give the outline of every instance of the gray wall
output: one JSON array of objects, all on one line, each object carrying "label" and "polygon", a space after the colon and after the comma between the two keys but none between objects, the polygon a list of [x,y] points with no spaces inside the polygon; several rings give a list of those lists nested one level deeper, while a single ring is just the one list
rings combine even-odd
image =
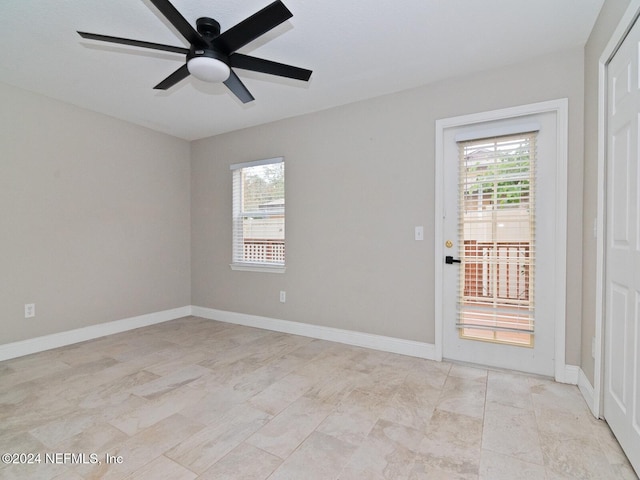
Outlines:
[{"label": "gray wall", "polygon": [[[515,65],[295,118],[192,142],[192,301],[193,305],[434,343],[434,260],[433,256],[435,120],[448,117],[567,97],[569,98],[569,221],[568,230],[567,363],[579,364],[580,356],[582,272],[583,82],[583,52],[582,48]],[[286,161],[287,229],[287,271],[283,275],[232,271],[229,267],[231,256],[231,163],[283,155]],[[412,236],[415,225],[425,226],[425,242],[415,242]],[[287,290],[287,303],[279,303],[278,291]]]},{"label": "gray wall", "polygon": [[584,239],[583,262],[583,293],[582,297],[583,307],[582,338],[581,366],[592,385],[594,381],[594,360],[591,354],[592,340],[595,334],[596,300],[596,240],[593,235],[593,222],[597,215],[597,192],[598,142],[598,89],[599,59],[629,4],[629,0],[606,0],[585,47],[585,116],[584,120],[585,138],[584,193],[583,233]]},{"label": "gray wall", "polygon": [[[0,84],[0,322],[0,344],[187,305],[190,301],[190,144],[186,142],[14,88]],[[24,319],[24,303],[36,303],[36,318]]]},{"label": "gray wall", "polygon": [[[582,271],[583,50],[576,49],[520,64],[278,122],[189,143],[0,84],[0,153],[0,216],[3,231],[0,240],[0,309],[3,325],[0,344],[190,304],[431,343],[435,342],[433,313],[434,133],[436,119],[565,97],[569,97],[569,237],[567,317],[567,363],[580,363]],[[283,275],[231,271],[231,175],[228,164],[282,155],[287,159],[287,271]],[[23,319],[23,303],[36,303],[36,319]],[[413,227],[425,226],[425,242],[413,241]],[[287,290],[287,303],[279,303],[278,291]]]}]

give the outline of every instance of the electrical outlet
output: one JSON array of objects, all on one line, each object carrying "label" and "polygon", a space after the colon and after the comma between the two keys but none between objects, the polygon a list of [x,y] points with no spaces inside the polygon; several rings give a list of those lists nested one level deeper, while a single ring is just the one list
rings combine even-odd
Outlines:
[{"label": "electrical outlet", "polygon": [[284,291],[280,291],[279,298],[281,303],[285,303],[286,301],[286,292]]},{"label": "electrical outlet", "polygon": [[35,317],[35,304],[25,304],[24,307],[24,312],[25,318],[31,318]]}]

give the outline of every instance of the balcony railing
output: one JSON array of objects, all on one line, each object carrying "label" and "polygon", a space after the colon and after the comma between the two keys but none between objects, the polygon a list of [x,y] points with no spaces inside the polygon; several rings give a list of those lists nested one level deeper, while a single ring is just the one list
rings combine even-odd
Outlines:
[{"label": "balcony railing", "polygon": [[244,251],[243,253],[245,262],[266,263],[271,263],[284,264],[285,260],[285,245],[284,240],[254,239],[244,239]]},{"label": "balcony railing", "polygon": [[529,302],[530,277],[530,246],[528,242],[501,242],[493,243],[487,242],[465,241],[465,273],[464,294],[467,299],[475,298],[479,299],[493,298],[514,303]]}]

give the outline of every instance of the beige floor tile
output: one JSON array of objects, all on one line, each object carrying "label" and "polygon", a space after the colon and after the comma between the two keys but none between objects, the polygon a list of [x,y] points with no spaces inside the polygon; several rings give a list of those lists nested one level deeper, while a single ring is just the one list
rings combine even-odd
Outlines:
[{"label": "beige floor tile", "polygon": [[249,444],[262,449],[283,459],[287,458],[330,413],[334,408],[330,405],[312,398],[302,397],[293,403],[247,440]]},{"label": "beige floor tile", "polygon": [[146,401],[140,404],[134,409],[128,410],[114,418],[108,420],[110,424],[131,436],[150,427],[163,420],[200,401],[207,393],[199,389],[183,388],[175,388],[162,395]]},{"label": "beige floor tile", "polygon": [[166,375],[162,376],[154,380],[138,386],[132,389],[131,393],[149,400],[152,400],[172,391],[189,384],[193,382],[202,376],[210,374],[210,370],[199,365],[189,365]]},{"label": "beige floor tile", "polygon": [[76,411],[75,413],[69,414],[61,417],[53,421],[30,430],[31,434],[49,448],[54,449],[68,439],[82,432],[92,428],[98,422],[97,418],[82,411]]},{"label": "beige floor tile", "polygon": [[[344,466],[349,460],[355,451],[356,447],[337,438],[315,431],[309,436],[292,455],[288,457],[280,467],[270,476],[268,480],[297,480],[303,478],[307,480],[325,480],[337,478]],[[308,468],[311,464],[314,468]]]},{"label": "beige floor tile", "polygon": [[344,368],[364,373],[371,373],[380,365],[385,363],[391,354],[387,353],[359,347],[350,347],[351,354],[349,357],[349,361],[344,364]]},{"label": "beige floor tile", "polygon": [[243,392],[250,397],[262,391],[291,372],[276,366],[266,365],[234,379],[235,380],[227,385],[235,390]]},{"label": "beige floor tile", "polygon": [[420,455],[417,455],[407,480],[460,480],[477,479],[478,475],[470,475],[460,474],[444,470],[424,462],[420,461]]},{"label": "beige floor tile", "polygon": [[[39,452],[64,451],[99,455],[100,465],[0,465],[0,478],[73,480],[158,478],[185,479],[273,480],[281,478],[455,480],[542,478],[546,480],[637,479],[607,423],[594,419],[576,386],[559,384],[545,378],[446,362],[438,362],[191,317],[176,320],[0,363],[0,451]],[[105,454],[122,456],[122,463],[105,463]]]},{"label": "beige floor tile", "polygon": [[[154,460],[179,443],[197,434],[205,426],[180,415],[172,415],[122,442],[118,441],[105,445],[103,452],[97,452],[101,460],[101,465],[81,466],[73,469],[87,480],[102,479],[111,480],[125,478]],[[122,463],[107,463],[103,460],[107,454],[113,457],[122,456]]]},{"label": "beige floor tile", "polygon": [[291,373],[280,379],[252,397],[249,401],[253,405],[272,415],[276,415],[307,392],[313,387],[314,383],[312,379],[293,373]]},{"label": "beige floor tile", "polygon": [[613,477],[617,480],[638,480],[639,477],[627,461],[626,463],[622,464],[617,464],[613,465]]},{"label": "beige floor tile", "polygon": [[[114,351],[110,356],[119,361],[124,362],[134,361],[136,359],[143,359],[147,365],[151,365],[165,359],[163,352],[175,347],[174,343],[166,340],[152,337],[143,340],[132,336],[116,346],[112,347]],[[142,334],[138,331],[138,335]]]},{"label": "beige floor tile", "polygon": [[391,398],[397,391],[399,387],[403,384],[409,373],[408,369],[386,363],[377,367],[371,372],[367,376],[358,387],[366,390],[370,392],[384,397]]},{"label": "beige floor tile", "polygon": [[312,398],[316,400],[334,405],[338,405],[345,398],[356,388],[361,384],[365,382],[367,378],[367,374],[356,371],[346,369],[336,370],[337,371],[328,372],[323,381],[319,381],[305,393],[305,397]]},{"label": "beige floor tile", "polygon": [[588,438],[577,438],[569,439],[551,434],[541,433],[540,436],[545,465],[550,472],[572,478],[588,480],[594,479],[612,478],[613,467],[608,461],[602,450],[597,446],[592,437]]},{"label": "beige floor tile", "polygon": [[531,392],[531,387],[527,376],[504,372],[488,371],[486,401],[519,408],[533,409],[533,404]]},{"label": "beige floor tile", "polygon": [[467,479],[477,478],[479,471],[482,440],[482,420],[474,417],[442,410],[436,410],[433,415],[426,435],[417,447],[418,454],[415,459],[414,471],[427,471],[431,468],[456,476]]},{"label": "beige floor tile", "polygon": [[[30,463],[20,463],[20,457],[11,457],[10,463],[0,462],[0,478],[5,479],[51,479],[59,475],[71,473],[64,465],[50,464],[46,463],[45,453],[50,450],[41,442],[27,432],[23,432],[11,435],[6,431],[0,430],[0,454],[8,453],[12,454],[29,453],[34,455],[29,459]],[[41,455],[35,458],[35,454]]]},{"label": "beige floor tile", "polygon": [[515,407],[492,402],[488,402],[485,412],[482,444],[482,448],[527,462],[543,465],[543,458],[536,420],[533,410]]},{"label": "beige floor tile", "polygon": [[85,480],[79,474],[67,470],[66,472],[61,473],[52,479],[53,480]]},{"label": "beige floor tile", "polygon": [[479,367],[475,367],[467,365],[457,364],[453,364],[449,372],[449,376],[454,377],[467,379],[474,380],[486,380],[488,374],[488,370],[484,368]]},{"label": "beige floor tile", "polygon": [[2,465],[0,468],[0,478],[11,480],[39,480],[68,479],[81,478],[68,469],[65,465],[49,464],[45,464],[44,458],[40,463],[32,464]]},{"label": "beige floor tile", "polygon": [[197,480],[215,480],[230,479],[237,480],[263,480],[268,478],[272,474],[275,469],[279,467],[283,460],[276,456],[268,453],[249,444],[243,443],[234,449],[217,462],[200,476]]},{"label": "beige floor tile", "polygon": [[546,474],[544,466],[537,464],[528,463],[519,459],[493,452],[483,450],[481,457],[479,480],[546,480]]},{"label": "beige floor tile", "polygon": [[532,399],[536,413],[546,410],[572,413],[581,416],[590,415],[588,408],[577,388],[571,388],[564,384],[556,383],[551,380],[537,377],[529,377],[528,380],[531,386],[531,390]]},{"label": "beige floor tile", "polygon": [[[3,429],[0,432],[0,453],[39,452],[44,452],[47,447],[40,441],[28,432],[22,431],[14,431]],[[0,463],[0,467],[2,467],[3,463]]]},{"label": "beige floor tile", "polygon": [[211,353],[203,349],[181,348],[176,347],[174,352],[165,360],[156,363],[145,368],[146,371],[153,373],[159,376],[166,376],[191,365],[196,364],[210,358]]},{"label": "beige floor tile", "polygon": [[441,390],[446,382],[451,366],[451,364],[445,361],[441,362],[437,362],[426,360],[422,360],[417,365],[409,369],[405,382],[415,385],[423,385],[432,387]]},{"label": "beige floor tile", "polygon": [[183,408],[179,413],[206,425],[213,425],[220,422],[229,412],[239,405],[243,404],[251,397],[250,393],[239,391],[229,387],[219,385],[217,389],[203,390],[207,393],[195,403],[191,403]]},{"label": "beige floor tile", "polygon": [[380,417],[390,421],[405,425],[425,432],[441,393],[441,390],[430,385],[415,381],[407,378],[392,397],[386,403],[386,408]]},{"label": "beige floor tile", "polygon": [[127,480],[194,480],[198,475],[164,456],[160,456],[127,477]]},{"label": "beige floor tile", "polygon": [[170,450],[166,452],[166,456],[174,460],[193,471],[199,474],[203,473],[215,463],[246,440],[249,436],[265,425],[271,417],[264,412],[246,404],[242,404],[234,408],[216,423],[208,426],[189,438],[181,442]]},{"label": "beige floor tile", "polygon": [[40,354],[35,354],[3,362],[5,369],[10,369],[8,373],[2,375],[2,389],[8,389],[22,383],[34,380],[41,379],[45,382],[53,376],[63,372],[72,372],[72,367],[64,362],[57,360],[48,352],[44,352]]},{"label": "beige floor tile", "polygon": [[[482,419],[484,414],[486,391],[486,379],[482,377],[469,378],[465,376],[451,376],[450,374],[446,381],[439,399],[436,406],[438,409]],[[466,367],[466,371],[471,370]]]},{"label": "beige floor tile", "polygon": [[594,427],[593,439],[596,440],[606,457],[609,463],[613,465],[623,465],[628,464],[628,460],[621,448],[617,440],[611,431],[608,425],[605,421],[599,420]]},{"label": "beige floor tile", "polygon": [[97,423],[80,432],[59,442],[55,447],[55,451],[71,452],[103,453],[106,445],[114,445],[125,442],[129,437],[120,430],[107,423]]},{"label": "beige floor tile", "polygon": [[330,435],[355,446],[359,446],[369,434],[386,408],[385,399],[377,395],[356,389],[351,392],[322,423],[318,426],[317,431]]},{"label": "beige floor tile", "polygon": [[405,426],[392,423],[384,420],[379,420],[363,443],[353,455],[339,477],[341,480],[370,479],[398,479],[407,478],[413,466],[418,446],[423,438],[423,433]]},{"label": "beige floor tile", "polygon": [[594,438],[595,442],[595,434],[599,421],[595,419],[591,413],[584,409],[584,401],[580,398],[577,402],[576,408],[572,411],[565,408],[558,408],[551,405],[544,407],[536,406],[535,413],[539,432],[569,440],[576,438]]},{"label": "beige floor tile", "polygon": [[[132,373],[126,373],[96,388],[90,393],[79,399],[78,406],[85,409],[96,408],[103,408],[120,404],[131,401],[135,401],[131,396],[131,390],[140,385],[156,380],[159,376],[143,370],[139,370]],[[127,364],[120,364],[123,366]]]}]

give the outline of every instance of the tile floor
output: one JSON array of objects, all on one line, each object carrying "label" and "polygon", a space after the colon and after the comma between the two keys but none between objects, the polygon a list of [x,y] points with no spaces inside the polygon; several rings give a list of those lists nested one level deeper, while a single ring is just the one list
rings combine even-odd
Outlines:
[{"label": "tile floor", "polygon": [[344,479],[491,479],[632,479],[636,477],[606,424],[593,418],[575,386],[563,385],[541,378],[419,359],[190,317],[0,363],[0,452],[40,453],[40,464],[0,464],[0,479],[148,479],[157,480],[228,479]]}]

